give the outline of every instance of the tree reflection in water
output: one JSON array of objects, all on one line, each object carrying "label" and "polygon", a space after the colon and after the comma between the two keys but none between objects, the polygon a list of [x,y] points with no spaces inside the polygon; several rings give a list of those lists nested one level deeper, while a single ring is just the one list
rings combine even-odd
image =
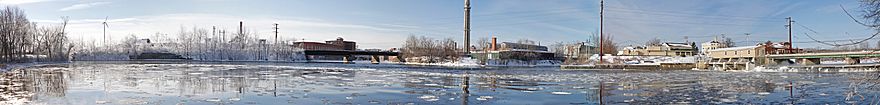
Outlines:
[{"label": "tree reflection in water", "polygon": [[16,70],[3,73],[0,77],[0,104],[23,104],[30,100],[39,100],[45,98],[54,98],[66,96],[68,86],[65,77],[67,76],[63,70],[55,69],[50,70]]}]

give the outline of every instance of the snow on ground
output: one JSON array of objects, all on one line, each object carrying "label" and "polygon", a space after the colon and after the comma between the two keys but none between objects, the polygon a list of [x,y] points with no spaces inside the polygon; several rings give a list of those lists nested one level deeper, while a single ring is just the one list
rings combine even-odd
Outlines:
[{"label": "snow on ground", "polygon": [[35,66],[50,65],[55,64],[68,63],[66,62],[35,62],[33,63],[16,63],[0,64],[0,72],[8,71],[11,70],[15,69],[31,67]]},{"label": "snow on ground", "polygon": [[[649,65],[657,65],[660,63],[696,63],[697,59],[703,58],[705,56],[690,56],[686,57],[668,56],[621,56],[607,55],[602,57],[602,61],[606,62],[622,64],[626,64]],[[599,54],[595,54],[588,59],[592,61],[592,62],[596,62],[599,58]]]},{"label": "snow on ground", "polygon": [[563,63],[560,62],[562,61],[552,60],[538,60],[532,61],[514,60],[489,60],[486,62],[486,66],[558,66]]},{"label": "snow on ground", "polygon": [[423,63],[407,62],[403,64],[414,65],[423,65],[436,66],[455,67],[478,67],[483,66],[479,64],[479,60],[470,58],[461,58],[460,60],[456,61],[449,62],[435,63]]}]

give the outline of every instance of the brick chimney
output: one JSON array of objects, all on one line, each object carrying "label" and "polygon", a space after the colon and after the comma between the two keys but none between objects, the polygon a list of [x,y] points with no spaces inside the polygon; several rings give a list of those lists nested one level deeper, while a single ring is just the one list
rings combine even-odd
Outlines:
[{"label": "brick chimney", "polygon": [[491,51],[497,51],[497,37],[493,36],[492,39],[491,45],[492,43],[491,47]]}]

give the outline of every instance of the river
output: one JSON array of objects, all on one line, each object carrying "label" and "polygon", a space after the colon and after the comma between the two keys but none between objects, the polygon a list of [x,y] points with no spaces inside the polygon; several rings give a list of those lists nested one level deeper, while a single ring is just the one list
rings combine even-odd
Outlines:
[{"label": "river", "polygon": [[629,71],[617,70],[595,71],[563,71],[553,67],[537,68],[459,68],[423,67],[396,65],[307,63],[220,63],[198,62],[75,62],[67,64],[27,68],[0,73],[0,104],[47,104],[51,105],[74,104],[178,104],[201,105],[232,104],[295,104],[308,105],[331,104],[415,104],[487,104],[510,105],[529,104],[533,105],[606,104],[818,104],[868,104],[879,101],[877,87],[873,86],[876,82],[877,73],[773,73],[751,72],[716,72],[683,70],[663,71]]}]

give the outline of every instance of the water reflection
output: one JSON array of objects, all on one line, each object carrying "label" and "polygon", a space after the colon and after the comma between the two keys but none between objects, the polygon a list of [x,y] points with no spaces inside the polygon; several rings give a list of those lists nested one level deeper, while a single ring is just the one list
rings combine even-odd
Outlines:
[{"label": "water reflection", "polygon": [[[325,66],[246,65],[224,64],[111,64],[75,63],[68,65],[33,68],[2,73],[0,80],[0,104],[208,104],[407,104],[609,104],[796,104],[819,103],[860,103],[867,100],[846,101],[848,88],[855,78],[860,77],[865,74],[847,73],[825,74],[789,73],[731,73],[682,71],[664,72],[581,72],[538,70],[482,70],[470,71],[408,68],[396,69],[363,67],[341,68]],[[859,95],[868,96],[876,96],[878,92],[871,90],[862,90]],[[792,87],[788,86],[788,81],[792,81]]]}]

